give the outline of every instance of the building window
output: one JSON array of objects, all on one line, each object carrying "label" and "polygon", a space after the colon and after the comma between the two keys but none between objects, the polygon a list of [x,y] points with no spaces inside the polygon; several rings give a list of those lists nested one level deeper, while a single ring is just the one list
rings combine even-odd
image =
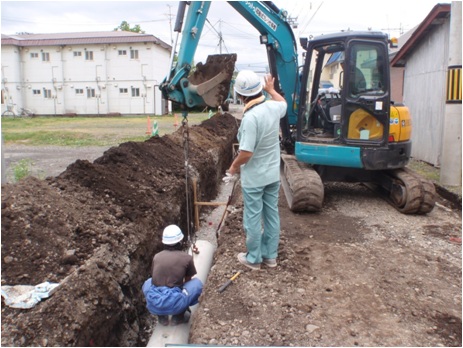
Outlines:
[{"label": "building window", "polygon": [[93,60],[93,51],[86,51],[85,54],[85,60]]},{"label": "building window", "polygon": [[38,53],[30,53],[30,57],[33,58],[38,58]]},{"label": "building window", "polygon": [[136,59],[140,58],[138,56],[138,50],[130,50],[130,58],[132,59]]},{"label": "building window", "polygon": [[122,94],[128,94],[128,89],[126,88],[119,88],[119,92]]},{"label": "building window", "polygon": [[118,55],[127,55],[127,51],[125,50],[119,50],[118,53]]},{"label": "building window", "polygon": [[82,56],[82,52],[80,51],[74,51],[73,54],[74,57],[81,57]]},{"label": "building window", "polygon": [[48,52],[42,52],[42,61],[50,61],[50,56]]},{"label": "building window", "polygon": [[43,92],[44,98],[52,98],[51,90],[49,89],[45,89],[44,87]]},{"label": "building window", "polygon": [[138,88],[133,88],[132,86],[131,91],[132,98],[133,97],[139,97],[140,95],[140,89]]},{"label": "building window", "polygon": [[32,92],[33,95],[41,95],[41,91],[37,89],[33,89]]},{"label": "building window", "polygon": [[78,95],[83,95],[84,93],[83,89],[75,89],[75,94]]},{"label": "building window", "polygon": [[87,89],[87,98],[95,98],[95,89],[91,88]]}]

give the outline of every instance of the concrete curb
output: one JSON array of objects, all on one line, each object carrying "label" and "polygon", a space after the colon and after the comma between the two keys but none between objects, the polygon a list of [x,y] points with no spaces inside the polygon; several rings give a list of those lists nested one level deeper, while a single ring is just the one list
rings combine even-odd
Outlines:
[{"label": "concrete curb", "polygon": [[443,198],[449,201],[455,209],[459,209],[461,212],[462,208],[462,201],[461,192],[459,196],[457,193],[452,192],[443,186],[435,183],[434,184],[437,194],[438,194]]}]

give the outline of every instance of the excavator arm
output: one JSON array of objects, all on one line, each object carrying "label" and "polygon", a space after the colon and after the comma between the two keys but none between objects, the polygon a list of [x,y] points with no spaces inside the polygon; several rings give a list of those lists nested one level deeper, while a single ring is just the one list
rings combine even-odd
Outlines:
[{"label": "excavator arm", "polygon": [[193,73],[191,73],[193,60],[210,7],[210,2],[189,2],[189,6],[185,24],[184,32],[180,46],[176,62],[174,62],[175,54],[175,48],[177,44],[178,36],[182,30],[186,7],[188,2],[182,1],[179,5],[174,31],[177,32],[177,36],[171,57],[169,74],[160,86],[164,98],[171,100],[180,104],[187,108],[207,105],[212,107],[216,107],[224,103],[228,95],[230,82],[233,74],[236,58],[236,54],[226,55],[219,55],[209,56],[205,65],[201,63],[197,65]]},{"label": "excavator arm", "polygon": [[[211,3],[207,2],[191,1],[193,2],[181,2],[179,6],[175,28],[177,35],[181,32],[187,4],[189,6],[185,22],[184,29],[176,63],[172,55],[170,72],[160,87],[165,98],[179,103],[187,108],[203,105],[214,107],[221,105],[227,98],[236,60],[236,54],[214,55],[208,57],[205,64],[199,63],[193,73],[191,65],[205,24]],[[297,124],[297,106],[299,86],[297,46],[291,27],[287,21],[287,13],[279,9],[270,1],[229,1],[230,6],[246,19],[261,34],[260,42],[266,46],[270,72],[275,78],[276,89],[285,97],[288,107],[287,114],[281,124],[283,143],[292,143],[290,126]]]}]

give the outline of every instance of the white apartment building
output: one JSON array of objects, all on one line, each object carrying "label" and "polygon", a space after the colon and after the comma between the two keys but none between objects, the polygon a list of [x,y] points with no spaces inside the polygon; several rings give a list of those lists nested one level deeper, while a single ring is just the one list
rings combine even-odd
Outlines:
[{"label": "white apartment building", "polygon": [[1,35],[1,113],[11,108],[18,114],[23,107],[38,115],[85,115],[136,114],[161,115],[168,113],[168,102],[162,98],[162,94],[158,87],[169,72],[171,46],[152,35],[121,31],[93,32],[48,34]]}]

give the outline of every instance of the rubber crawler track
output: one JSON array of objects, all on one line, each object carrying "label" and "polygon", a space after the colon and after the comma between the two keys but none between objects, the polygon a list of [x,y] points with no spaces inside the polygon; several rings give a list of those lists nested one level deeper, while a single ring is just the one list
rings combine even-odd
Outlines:
[{"label": "rubber crawler track", "polygon": [[434,184],[429,180],[419,175],[408,168],[402,169],[408,174],[413,176],[421,182],[422,188],[422,198],[420,207],[416,214],[424,214],[428,213],[433,210],[435,205],[436,195],[436,190]]},{"label": "rubber crawler track", "polygon": [[405,188],[406,199],[404,204],[398,205],[393,201],[390,202],[395,206],[396,209],[405,214],[425,214],[429,212],[434,208],[435,202],[435,188],[433,183],[408,169],[399,169],[390,172],[390,174],[395,183]]},{"label": "rubber crawler track", "polygon": [[313,212],[321,210],[324,197],[324,187],[321,179],[317,172],[308,165],[298,162],[293,155],[282,155],[281,170],[281,181],[290,210],[294,212],[303,212],[301,211]]}]

